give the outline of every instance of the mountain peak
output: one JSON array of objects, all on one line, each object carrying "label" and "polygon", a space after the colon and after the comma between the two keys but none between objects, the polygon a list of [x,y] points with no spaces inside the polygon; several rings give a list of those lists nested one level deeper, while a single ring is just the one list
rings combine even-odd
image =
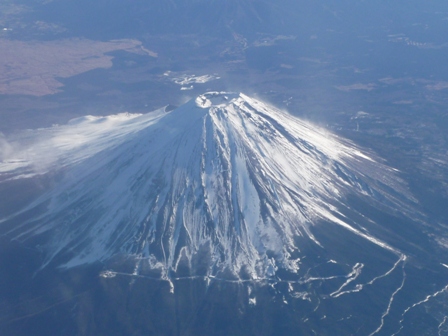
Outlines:
[{"label": "mountain peak", "polygon": [[[20,213],[28,219],[8,232],[21,241],[41,236],[52,237],[46,242],[47,262],[56,262],[69,267],[121,257],[134,259],[138,269],[156,273],[163,277],[184,272],[193,275],[213,276],[222,275],[256,279],[274,276],[278,270],[297,273],[308,249],[322,249],[324,245],[316,235],[325,232],[344,232],[389,253],[400,255],[399,251],[372,234],[359,223],[352,223],[346,215],[352,209],[345,196],[351,194],[387,208],[406,207],[406,193],[393,169],[382,164],[350,142],[259,101],[239,93],[209,92],[170,112],[162,110],[144,115],[121,115],[117,117],[80,119],[67,125],[38,132],[40,138],[34,142],[35,158],[41,158],[51,152],[53,160],[46,170],[64,167],[64,176],[55,187]],[[30,177],[35,162],[17,169],[17,158],[10,164],[3,162],[1,171]],[[34,212],[44,206],[45,210],[37,217]],[[14,217],[2,221],[14,221]]]},{"label": "mountain peak", "polygon": [[240,92],[239,94],[235,93],[225,92],[209,92],[204,94],[200,95],[194,100],[197,106],[201,108],[220,107],[224,107],[231,103],[236,99],[245,97]]}]

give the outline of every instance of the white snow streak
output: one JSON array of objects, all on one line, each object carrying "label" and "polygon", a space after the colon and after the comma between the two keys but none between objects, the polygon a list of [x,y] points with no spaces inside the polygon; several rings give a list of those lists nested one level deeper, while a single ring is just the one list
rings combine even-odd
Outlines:
[{"label": "white snow streak", "polygon": [[405,266],[405,262],[403,262],[402,267],[403,276],[402,281],[400,285],[392,294],[389,301],[387,308],[381,317],[381,321],[379,326],[375,331],[368,335],[371,336],[377,334],[383,328],[384,324],[384,320],[387,315],[389,315],[395,296],[403,287],[406,279]]},{"label": "white snow streak", "polygon": [[443,329],[442,331],[442,329],[445,325],[448,320],[448,316],[445,316],[442,322],[439,324],[438,329],[438,335],[441,336],[442,336]]},{"label": "white snow streak", "polygon": [[342,287],[337,291],[331,294],[330,295],[335,298],[339,297],[346,294],[354,293],[359,292],[365,288],[363,287],[374,284],[377,280],[381,279],[389,275],[397,268],[400,263],[401,262],[405,262],[407,258],[405,255],[401,255],[400,257],[394,265],[385,273],[381,275],[374,278],[367,283],[363,284],[357,284],[355,288],[355,289],[345,291],[341,291]]},{"label": "white snow streak", "polygon": [[400,326],[399,330],[392,335],[393,336],[399,334],[403,328],[403,324],[405,317],[405,316],[409,311],[418,306],[428,302],[432,299],[446,292],[448,292],[448,286],[447,284],[444,288],[430,295],[428,295],[422,300],[416,303],[415,303],[404,310],[401,320],[399,322]]},{"label": "white snow streak", "polygon": [[[341,292],[345,287],[358,278],[358,277],[361,273],[362,269],[364,266],[363,264],[357,263],[354,267],[352,272],[349,274],[348,278],[345,283],[342,284],[337,290],[330,294],[331,297],[335,297],[335,298],[347,292]],[[359,284],[358,286],[357,284],[357,290],[358,288]]]}]

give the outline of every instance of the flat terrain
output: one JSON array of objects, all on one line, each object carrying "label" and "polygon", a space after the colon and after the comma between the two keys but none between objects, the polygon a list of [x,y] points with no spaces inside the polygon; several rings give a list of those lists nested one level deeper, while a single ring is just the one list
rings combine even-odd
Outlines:
[{"label": "flat terrain", "polygon": [[17,94],[37,96],[58,93],[63,85],[57,78],[66,78],[100,68],[109,68],[113,65],[112,61],[113,57],[107,53],[121,50],[150,57],[157,57],[157,54],[145,49],[138,40],[115,40],[107,42],[101,42],[84,39],[67,39],[52,41],[23,41],[0,39],[0,94]]}]

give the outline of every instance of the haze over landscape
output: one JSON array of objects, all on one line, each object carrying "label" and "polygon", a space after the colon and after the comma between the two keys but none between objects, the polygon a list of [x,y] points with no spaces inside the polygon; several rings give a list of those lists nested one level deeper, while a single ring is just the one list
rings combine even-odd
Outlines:
[{"label": "haze over landscape", "polygon": [[0,331],[4,335],[293,335],[448,335],[448,118],[447,107],[448,69],[446,61],[448,6],[440,1],[312,1],[184,0],[162,1],[7,0],[0,4]]}]

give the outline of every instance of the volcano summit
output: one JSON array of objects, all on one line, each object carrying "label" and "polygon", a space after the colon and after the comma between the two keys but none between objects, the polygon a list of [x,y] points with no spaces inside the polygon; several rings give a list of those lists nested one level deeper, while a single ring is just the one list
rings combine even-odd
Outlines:
[{"label": "volcano summit", "polygon": [[73,120],[67,124],[20,135],[32,144],[2,162],[0,168],[3,179],[22,179],[57,171],[61,176],[54,186],[17,214],[2,220],[7,235],[20,241],[40,239],[46,256],[45,265],[53,262],[67,268],[100,261],[123,258],[134,263],[135,273],[146,272],[163,278],[187,276],[219,277],[225,279],[269,279],[283,272],[296,275],[307,262],[309,253],[328,261],[346,257],[330,250],[329,246],[350,242],[386,253],[395,260],[405,260],[404,254],[385,240],[375,222],[361,213],[350,199],[356,198],[386,212],[393,212],[398,208],[405,216],[410,212],[412,200],[394,170],[348,141],[243,94],[209,92],[168,113],[163,109],[143,115],[122,114],[108,117],[86,117]]}]

